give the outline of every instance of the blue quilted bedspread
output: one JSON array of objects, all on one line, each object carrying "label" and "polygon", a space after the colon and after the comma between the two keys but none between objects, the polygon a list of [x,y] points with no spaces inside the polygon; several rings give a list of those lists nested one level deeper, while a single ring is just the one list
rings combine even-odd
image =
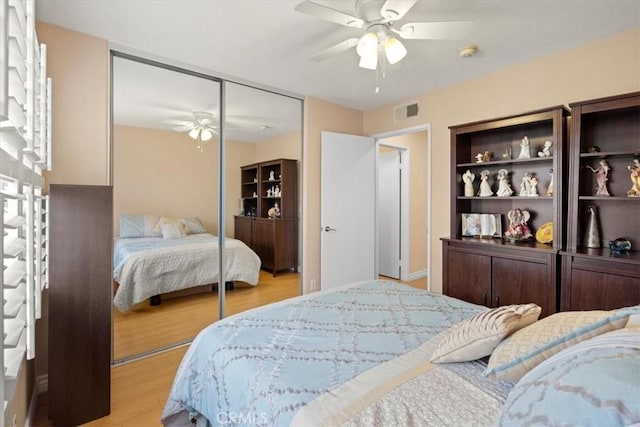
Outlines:
[{"label": "blue quilted bedspread", "polygon": [[365,371],[414,349],[453,324],[487,308],[407,286],[383,281],[373,281],[328,292],[313,294],[234,316],[210,325],[197,336],[186,354],[178,371],[162,419],[182,411],[204,415],[211,425],[288,425],[297,411],[304,405],[323,393],[335,388]]}]

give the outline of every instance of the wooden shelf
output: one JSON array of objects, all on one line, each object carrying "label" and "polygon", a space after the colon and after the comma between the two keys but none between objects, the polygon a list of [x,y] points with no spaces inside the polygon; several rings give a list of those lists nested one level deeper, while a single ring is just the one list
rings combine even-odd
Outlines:
[{"label": "wooden shelf", "polygon": [[457,196],[457,199],[462,200],[494,200],[498,201],[521,200],[553,200],[553,197],[549,196],[511,196],[505,197],[493,196],[485,197],[475,196],[471,197],[463,196]]},{"label": "wooden shelf", "polygon": [[[627,197],[626,193],[632,185],[627,168],[633,158],[640,155],[638,136],[640,132],[640,92],[633,93],[569,104],[572,110],[572,130],[570,168],[571,172],[568,189],[568,234],[566,250],[561,251],[562,273],[561,306],[563,310],[608,310],[640,303],[640,197]],[[601,248],[594,249],[582,247],[588,224],[588,215],[586,207],[591,204],[597,207],[597,217]],[[596,178],[586,165],[595,166],[599,159],[608,159],[610,168],[606,185],[609,193],[618,196],[595,196]],[[631,241],[633,251],[615,255],[608,249],[608,241],[623,237]],[[586,152],[593,146],[600,147],[600,152]]]},{"label": "wooden shelf", "polygon": [[[580,153],[580,158],[602,158],[617,157],[640,156],[640,150],[631,150],[629,151],[611,151],[588,153]],[[636,143],[640,146],[640,142]]]},{"label": "wooden shelf", "polygon": [[636,202],[640,202],[640,197],[633,197],[611,196],[579,196],[578,199],[580,200],[603,201],[623,201]]},{"label": "wooden shelf", "polygon": [[554,156],[548,157],[534,157],[527,159],[520,159],[500,160],[485,162],[462,163],[455,165],[459,168],[466,167],[481,167],[486,166],[488,167],[498,165],[521,164],[531,163],[548,162],[552,163]]},{"label": "wooden shelf", "polygon": [[[556,256],[564,241],[565,212],[563,206],[566,175],[566,129],[568,112],[562,105],[529,113],[450,127],[451,135],[451,197],[450,238],[443,238],[443,293],[474,303],[495,307],[499,305],[535,302],[543,308],[543,316],[557,311],[557,277]],[[501,235],[506,231],[508,210],[525,206],[532,213],[527,225],[534,234],[536,228],[547,222],[553,222],[553,244],[542,244],[533,239],[526,241],[512,241],[501,238],[484,238],[462,237],[462,213],[501,214]],[[492,169],[488,182],[493,192],[499,187],[495,173],[499,167],[508,169],[513,196],[465,197],[464,170],[469,169],[474,171],[473,194],[478,194],[478,172],[484,169]],[[502,152],[517,153],[521,142],[525,135],[529,140],[529,148],[532,155],[540,150],[545,141],[552,141],[552,155],[548,157],[498,159],[488,162],[472,162],[476,153],[490,151],[497,158]],[[538,178],[538,196],[520,196],[519,185],[529,175]],[[544,196],[552,179],[554,184],[553,196]]]}]

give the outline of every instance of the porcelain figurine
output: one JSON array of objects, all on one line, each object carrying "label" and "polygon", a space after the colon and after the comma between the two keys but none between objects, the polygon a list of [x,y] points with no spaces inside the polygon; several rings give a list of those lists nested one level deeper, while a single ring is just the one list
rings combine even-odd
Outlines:
[{"label": "porcelain figurine", "polygon": [[508,171],[505,169],[500,169],[497,176],[498,184],[497,196],[502,197],[507,197],[513,195],[513,190],[510,185],[508,181]]},{"label": "porcelain figurine", "polygon": [[542,151],[539,151],[538,154],[539,157],[550,157],[551,155],[551,153],[552,141],[548,140],[544,142],[544,145]]},{"label": "porcelain figurine", "polygon": [[493,195],[493,192],[488,182],[489,175],[489,171],[484,169],[481,173],[481,181],[478,195],[481,197],[488,197]]},{"label": "porcelain figurine", "polygon": [[472,197],[474,196],[474,192],[473,183],[475,179],[475,174],[474,174],[469,170],[468,170],[463,174],[462,179],[464,183],[464,196],[467,197]]},{"label": "porcelain figurine", "polygon": [[275,173],[273,170],[271,171],[270,172],[268,180],[271,181],[275,181]]},{"label": "porcelain figurine", "polygon": [[632,188],[626,193],[630,197],[640,197],[640,160],[634,159],[632,164],[627,167],[630,172],[630,179],[632,183]]},{"label": "porcelain figurine", "polygon": [[531,157],[530,150],[530,144],[529,140],[527,136],[524,136],[520,144],[521,150],[519,154],[518,159],[528,159]]},{"label": "porcelain figurine", "polygon": [[522,241],[531,239],[533,236],[530,229],[527,224],[530,217],[529,210],[513,209],[508,212],[507,216],[509,220],[509,225],[505,234],[506,238],[513,241]]},{"label": "porcelain figurine", "polygon": [[608,175],[610,168],[606,160],[602,159],[599,162],[599,166],[595,169],[588,165],[586,167],[593,172],[596,176],[597,187],[596,192],[596,196],[611,196],[606,186],[606,182],[608,181]]},{"label": "porcelain figurine", "polygon": [[549,170],[551,177],[550,182],[547,189],[545,193],[545,196],[549,197],[553,196],[554,188],[554,182],[553,169],[549,169]]},{"label": "porcelain figurine", "polygon": [[519,196],[529,196],[531,181],[530,183],[531,178],[531,174],[527,173],[523,176],[519,192]]},{"label": "porcelain figurine", "polygon": [[537,188],[538,181],[536,176],[531,176],[529,179],[529,191],[528,196],[531,197],[535,197],[539,196]]}]

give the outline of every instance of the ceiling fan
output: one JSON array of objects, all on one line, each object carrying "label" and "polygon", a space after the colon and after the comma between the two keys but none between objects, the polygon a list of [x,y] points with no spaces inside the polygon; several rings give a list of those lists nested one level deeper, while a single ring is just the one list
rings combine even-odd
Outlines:
[{"label": "ceiling fan", "polygon": [[364,30],[364,34],[359,37],[353,37],[320,51],[309,58],[315,61],[321,61],[355,47],[360,59],[359,66],[368,69],[381,71],[384,78],[385,57],[390,64],[395,64],[401,61],[407,54],[407,50],[400,39],[411,40],[452,40],[465,38],[471,26],[471,22],[461,21],[435,22],[414,22],[398,24],[418,1],[416,0],[355,0],[355,7],[356,17],[309,0],[305,0],[295,7],[296,11],[345,26]]},{"label": "ceiling fan", "polygon": [[181,132],[188,132],[188,135],[197,142],[197,148],[201,151],[203,151],[203,142],[209,141],[214,135],[218,133],[218,126],[215,121],[214,115],[208,112],[198,111],[193,111],[193,120],[186,120],[166,119],[162,121],[171,124],[180,125],[173,128],[174,131]]}]

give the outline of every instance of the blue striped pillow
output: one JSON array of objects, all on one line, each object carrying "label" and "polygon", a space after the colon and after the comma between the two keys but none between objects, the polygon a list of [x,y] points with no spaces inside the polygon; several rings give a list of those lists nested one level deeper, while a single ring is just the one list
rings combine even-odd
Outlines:
[{"label": "blue striped pillow", "polygon": [[511,391],[503,408],[499,426],[545,425],[586,426],[627,426],[640,421],[640,398],[638,398],[638,383],[640,372],[640,328],[625,328],[603,334],[567,348],[543,362],[525,375]]}]

